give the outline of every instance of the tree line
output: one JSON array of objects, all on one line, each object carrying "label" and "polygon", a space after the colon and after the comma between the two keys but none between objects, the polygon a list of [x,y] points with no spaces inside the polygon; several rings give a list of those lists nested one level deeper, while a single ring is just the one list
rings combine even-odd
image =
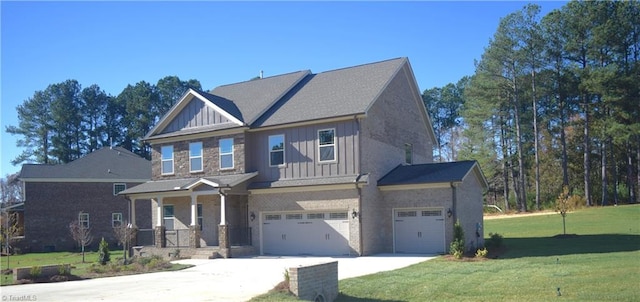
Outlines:
[{"label": "tree line", "polygon": [[23,148],[23,152],[10,162],[14,165],[25,163],[58,164],[73,161],[104,146],[118,145],[150,160],[150,147],[141,140],[156,123],[179,99],[190,88],[201,90],[201,83],[197,80],[182,81],[176,76],[168,76],[161,79],[154,85],[144,81],[126,87],[116,96],[109,95],[96,84],[83,88],[77,80],[71,80],[49,85],[46,89],[38,91],[16,108],[19,124],[6,127],[5,131],[10,134],[19,136],[17,147]]},{"label": "tree line", "polygon": [[436,158],[442,160],[478,159],[490,185],[487,200],[504,207],[524,211],[549,207],[565,187],[573,194],[583,196],[586,206],[638,201],[640,182],[640,34],[640,1],[572,1],[542,17],[538,5],[530,4],[502,18],[493,37],[477,62],[475,73],[447,86],[424,90],[423,99],[431,115],[440,144],[435,153]]}]

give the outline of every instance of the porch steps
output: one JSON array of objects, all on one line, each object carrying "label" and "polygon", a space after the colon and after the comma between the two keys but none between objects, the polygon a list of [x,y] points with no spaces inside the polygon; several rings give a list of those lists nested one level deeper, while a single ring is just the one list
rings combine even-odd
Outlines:
[{"label": "porch steps", "polygon": [[192,259],[214,259],[219,257],[218,251],[217,249],[207,248],[198,248],[191,258]]}]

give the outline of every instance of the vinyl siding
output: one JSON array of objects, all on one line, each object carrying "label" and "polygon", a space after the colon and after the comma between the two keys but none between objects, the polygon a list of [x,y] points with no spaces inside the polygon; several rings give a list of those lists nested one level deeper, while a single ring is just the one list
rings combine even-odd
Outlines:
[{"label": "vinyl siding", "polygon": [[[354,175],[359,173],[358,143],[359,127],[357,122],[351,120],[342,122],[319,124],[307,126],[288,128],[250,133],[248,138],[252,146],[247,147],[248,157],[247,171],[259,171],[256,181],[268,181],[282,179],[325,177],[349,175]],[[318,131],[323,129],[335,129],[335,143],[336,147],[335,154],[336,160],[328,162],[319,162],[318,147]],[[268,136],[284,134],[285,138],[285,160],[283,165],[276,167],[269,166]]]}]

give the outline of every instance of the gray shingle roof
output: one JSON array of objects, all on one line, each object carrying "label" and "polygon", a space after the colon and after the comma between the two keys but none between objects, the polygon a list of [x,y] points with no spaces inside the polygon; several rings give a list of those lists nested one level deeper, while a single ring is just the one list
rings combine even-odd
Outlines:
[{"label": "gray shingle roof", "polygon": [[277,125],[312,120],[351,115],[364,113],[403,65],[407,62],[407,58],[399,58],[324,72],[307,76],[303,84],[272,108],[251,127],[256,127]]},{"label": "gray shingle roof", "polygon": [[222,187],[233,186],[245,181],[258,174],[254,172],[255,173],[234,174],[218,176],[213,176],[202,178],[187,178],[179,179],[161,180],[149,181],[139,185],[127,189],[118,193],[121,195],[156,193],[178,191],[187,191],[191,186],[204,179],[218,184]]},{"label": "gray shingle roof", "polygon": [[[378,182],[378,186],[401,185],[433,183],[461,182],[468,173],[477,165],[477,161],[460,161],[456,162],[435,163],[412,165],[400,165],[395,168],[384,176]],[[483,178],[481,181],[483,186],[487,184]]]},{"label": "gray shingle roof", "polygon": [[[216,87],[210,94],[216,97],[233,102],[240,111],[244,122],[250,125],[275,103],[280,99],[306,76],[310,74],[310,71],[306,70],[270,77]],[[225,103],[217,103],[217,99],[206,97],[220,107],[225,108]]]},{"label": "gray shingle roof", "polygon": [[348,184],[366,184],[368,181],[368,173],[363,175],[351,175],[332,177],[297,179],[286,179],[274,181],[253,182],[249,184],[248,189],[259,189],[276,188],[293,187],[306,186],[325,185]]},{"label": "gray shingle roof", "polygon": [[76,179],[87,181],[94,179],[97,180],[135,180],[144,181],[151,178],[151,162],[123,148],[119,147],[112,148],[106,147],[95,151],[81,158],[66,164],[54,165],[32,164],[27,164],[23,165],[20,173],[20,179],[26,181],[30,179]]}]

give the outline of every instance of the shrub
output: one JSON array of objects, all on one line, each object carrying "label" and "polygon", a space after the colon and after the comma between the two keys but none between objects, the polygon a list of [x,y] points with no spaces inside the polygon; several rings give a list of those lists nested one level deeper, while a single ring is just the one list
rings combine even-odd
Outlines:
[{"label": "shrub", "polygon": [[40,276],[42,272],[42,268],[39,266],[32,266],[30,270],[30,276],[32,279],[36,279]]},{"label": "shrub", "polygon": [[490,247],[501,247],[503,243],[503,236],[497,233],[489,233],[490,238],[485,241],[485,246]]},{"label": "shrub", "polygon": [[478,258],[486,258],[487,254],[488,254],[488,250],[485,248],[481,249],[478,249],[476,252],[475,257]]},{"label": "shrub", "polygon": [[98,254],[98,262],[103,265],[110,261],[110,254],[108,244],[104,238],[105,237],[103,237],[99,245]]},{"label": "shrub", "polygon": [[58,271],[58,275],[63,276],[71,275],[70,274],[70,267],[69,267],[65,265],[60,265],[57,267]]},{"label": "shrub", "polygon": [[453,240],[450,245],[450,252],[454,257],[458,259],[462,258],[463,255],[465,250],[464,235],[464,231],[458,219],[454,225],[454,233]]}]

